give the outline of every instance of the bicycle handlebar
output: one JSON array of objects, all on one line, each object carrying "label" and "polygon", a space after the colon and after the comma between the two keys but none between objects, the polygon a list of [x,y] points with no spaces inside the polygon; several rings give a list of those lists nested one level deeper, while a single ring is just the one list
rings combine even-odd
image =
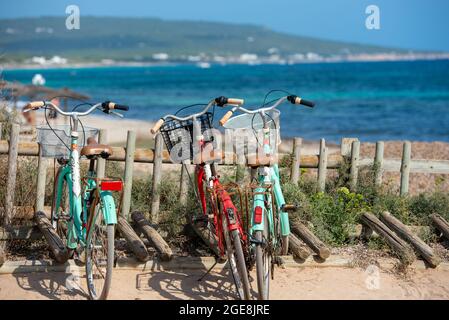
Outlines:
[{"label": "bicycle handlebar", "polygon": [[236,98],[229,98],[221,96],[210,101],[204,109],[200,112],[184,117],[179,117],[175,115],[167,115],[158,120],[150,131],[153,135],[158,131],[167,119],[172,119],[180,121],[184,121],[196,118],[204,114],[213,106],[218,106],[222,107],[226,105],[232,105],[235,107],[244,104],[244,100]]},{"label": "bicycle handlebar", "polygon": [[313,108],[316,104],[314,102],[303,99],[295,95],[288,95],[290,96],[285,96],[278,99],[272,106],[268,107],[264,107],[253,110],[246,109],[240,106],[235,106],[222,117],[219,122],[222,127],[231,117],[236,110],[240,110],[244,113],[251,114],[262,113],[262,114],[275,108],[287,100],[293,104],[300,104],[309,107]]},{"label": "bicycle handlebar", "polygon": [[59,113],[64,116],[74,116],[78,117],[82,116],[86,116],[93,112],[95,109],[100,108],[105,113],[112,113],[117,114],[111,110],[117,110],[128,111],[129,107],[124,105],[120,105],[110,101],[107,101],[102,103],[98,103],[92,106],[91,108],[84,112],[77,112],[73,111],[71,112],[67,112],[62,110],[57,106],[51,102],[47,101],[34,101],[29,103],[24,107],[22,112],[24,113],[42,108],[47,107],[47,106],[52,108]]}]

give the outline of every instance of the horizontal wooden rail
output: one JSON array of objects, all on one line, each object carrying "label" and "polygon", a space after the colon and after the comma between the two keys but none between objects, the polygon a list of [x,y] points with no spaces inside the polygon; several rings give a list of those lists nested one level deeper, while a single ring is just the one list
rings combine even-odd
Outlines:
[{"label": "horizontal wooden rail", "polygon": [[[18,156],[39,156],[39,147],[37,142],[19,142],[18,149]],[[154,152],[152,149],[136,148],[134,155],[134,162],[143,163],[153,163],[154,159]],[[319,163],[319,155],[300,155],[300,164],[302,168],[317,168]],[[113,154],[107,159],[113,161],[126,161],[126,147],[112,147]],[[336,169],[341,165],[342,159],[341,155],[337,154],[332,154],[328,156],[327,165],[327,169]],[[0,143],[0,154],[8,154],[9,150],[9,146],[8,141],[2,140]],[[169,153],[165,150],[162,151],[162,162],[167,163],[171,163]],[[236,164],[236,157],[231,157],[226,159],[233,159],[233,163],[226,163],[230,165]],[[288,154],[282,153],[279,158],[281,158]]]},{"label": "horizontal wooden rail", "polygon": [[[422,173],[445,174],[449,174],[449,160],[436,160],[416,159],[412,159],[410,163],[410,172],[417,173]],[[401,168],[401,159],[384,159],[382,166],[383,170],[389,172],[399,172]],[[366,158],[359,160],[359,166],[361,167],[365,166],[366,167],[372,166],[375,160]]]},{"label": "horizontal wooden rail", "polygon": [[[417,173],[449,174],[449,160],[438,160],[416,159],[412,159],[410,163],[410,172]],[[19,142],[18,151],[18,156],[39,156],[39,147],[37,142]],[[136,148],[135,152],[134,161],[140,163],[153,163],[154,157],[154,153],[152,149]],[[300,155],[300,168],[317,168],[319,163],[319,155]],[[383,171],[390,172],[399,172],[401,168],[401,159],[383,159],[382,167]],[[335,169],[340,168],[343,158],[340,154],[329,154],[327,161],[327,169]],[[107,160],[118,161],[125,161],[126,147],[112,147],[113,151],[113,155]],[[363,158],[359,160],[358,167],[364,167],[373,166],[375,159]],[[0,140],[0,154],[8,154],[9,150],[9,145],[7,140]],[[162,156],[163,163],[171,163],[168,152],[164,150]],[[287,154],[283,153],[279,157],[281,158]],[[235,162],[228,164],[235,164]]]}]

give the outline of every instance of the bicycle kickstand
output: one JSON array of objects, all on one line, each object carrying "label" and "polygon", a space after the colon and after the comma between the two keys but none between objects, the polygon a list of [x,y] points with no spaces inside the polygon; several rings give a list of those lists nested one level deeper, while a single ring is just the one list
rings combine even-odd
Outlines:
[{"label": "bicycle kickstand", "polygon": [[215,261],[213,265],[196,281],[200,282],[209,274],[218,263],[220,261],[216,258],[215,257]]}]

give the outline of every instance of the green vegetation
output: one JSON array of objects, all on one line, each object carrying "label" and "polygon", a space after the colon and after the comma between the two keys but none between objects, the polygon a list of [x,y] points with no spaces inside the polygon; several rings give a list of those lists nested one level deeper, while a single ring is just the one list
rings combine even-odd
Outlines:
[{"label": "green vegetation", "polygon": [[[65,26],[65,17],[52,17],[5,19],[0,20],[0,49],[5,55],[3,61],[19,61],[34,56],[48,56],[59,55],[74,61],[90,61],[97,62],[103,59],[113,59],[125,61],[152,61],[152,54],[163,52],[169,54],[171,59],[179,59],[186,55],[198,55],[202,53],[210,56],[215,55],[225,56],[251,53],[267,56],[269,48],[277,48],[282,55],[313,52],[325,56],[337,54],[390,52],[394,50],[381,47],[339,42],[292,35],[273,31],[261,26],[210,22],[180,21],[169,21],[153,18],[119,18],[82,16],[80,30],[67,30]],[[396,52],[403,52],[395,49]]]},{"label": "green vegetation", "polygon": [[[299,205],[297,212],[291,214],[292,219],[299,219],[307,224],[319,238],[330,245],[335,246],[342,246],[355,243],[353,235],[362,213],[368,211],[378,215],[383,211],[388,210],[406,224],[430,226],[429,216],[433,213],[437,213],[449,220],[449,194],[439,191],[413,196],[399,197],[395,191],[386,187],[378,188],[374,186],[372,169],[361,170],[357,190],[352,191],[348,188],[346,176],[347,165],[343,165],[336,177],[328,180],[326,192],[318,192],[316,181],[304,171],[297,186],[288,182],[289,168],[285,167],[281,168],[284,193],[287,203]],[[189,231],[185,227],[189,218],[199,212],[193,191],[189,194],[186,206],[179,204],[179,177],[171,172],[164,174],[161,186],[161,208],[159,230],[163,231],[165,237],[172,246],[184,249],[188,246],[198,248],[199,242],[191,237]],[[19,206],[33,206],[35,201],[37,157],[20,157],[15,196],[15,204]],[[132,210],[142,211],[148,218],[150,213],[152,191],[150,175],[136,174],[133,182],[132,197]],[[123,165],[116,162],[108,162],[106,172],[108,176],[123,176]],[[53,175],[49,171],[45,202],[48,206],[51,202],[53,183]],[[7,177],[7,157],[3,155],[0,159],[0,176]],[[4,205],[6,185],[2,184],[0,188],[0,208]],[[421,235],[428,241],[435,240],[430,228]],[[378,240],[373,239],[367,246],[375,248],[383,247]],[[233,180],[232,174],[223,174],[224,181]],[[81,171],[85,172],[88,163],[83,162]]]},{"label": "green vegetation", "polygon": [[[345,178],[347,166],[343,165],[337,177],[328,181],[326,192],[317,192],[317,186],[315,181],[303,176],[297,186],[290,183],[284,183],[283,187],[287,203],[297,203],[300,208],[296,213],[296,218],[307,221],[316,235],[324,241],[335,246],[350,244],[353,240],[350,235],[354,233],[361,214],[368,211],[378,215],[384,211],[389,211],[407,225],[430,225],[429,216],[434,213],[442,215],[445,219],[449,219],[449,194],[437,190],[432,193],[426,193],[413,196],[401,197],[391,188],[383,187],[379,188],[374,185],[373,170],[367,169],[361,172],[357,190],[350,191]],[[421,235],[426,239],[431,240],[431,233]]]}]

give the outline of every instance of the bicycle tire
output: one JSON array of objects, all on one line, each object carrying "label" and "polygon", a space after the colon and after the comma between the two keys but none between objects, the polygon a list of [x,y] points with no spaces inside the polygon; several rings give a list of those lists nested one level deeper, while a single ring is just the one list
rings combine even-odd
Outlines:
[{"label": "bicycle tire", "polygon": [[264,239],[268,241],[268,220],[265,214],[265,219],[264,230],[262,231],[259,230],[255,232],[255,237],[257,242],[255,251],[256,255],[256,270],[258,290],[258,300],[269,300],[269,287],[270,277],[271,261],[270,254],[268,250],[268,246],[264,247],[261,243]]},{"label": "bicycle tire", "polygon": [[[75,250],[67,247],[67,232],[69,224],[70,218],[70,208],[69,201],[68,197],[70,197],[68,185],[66,180],[64,178],[63,184],[61,190],[59,190],[54,187],[52,201],[51,219],[51,223],[56,232],[66,246],[67,248],[69,258],[73,257]],[[56,201],[58,192],[62,192],[60,208],[56,208]],[[61,217],[61,210],[63,214],[65,218]],[[57,181],[57,178],[54,180]]]},{"label": "bicycle tire", "polygon": [[281,255],[284,256],[288,254],[289,246],[289,236],[281,236]]},{"label": "bicycle tire", "polygon": [[[103,227],[99,226],[98,223],[104,222],[104,218],[103,213],[100,208],[97,212],[96,208],[102,207],[99,202],[94,210],[95,214],[92,220],[87,238],[85,254],[86,256],[86,276],[89,295],[92,300],[105,300],[109,294],[112,278],[112,272],[114,261],[114,247],[115,225],[113,224],[104,225]],[[103,257],[97,257],[96,248],[93,244],[97,242],[97,238],[94,236],[98,233],[96,232],[106,228],[106,238],[100,234],[99,238],[104,244],[104,240],[106,240],[106,262],[103,272],[100,269],[100,274],[103,278],[103,286],[101,287],[95,285],[94,263],[99,270],[98,259]],[[91,231],[92,226],[95,229]],[[97,263],[94,262],[96,259]]]},{"label": "bicycle tire", "polygon": [[231,233],[231,237],[229,237],[229,232],[227,229],[227,224],[223,226],[224,228],[225,238],[227,250],[228,259],[230,268],[234,281],[238,295],[241,300],[249,300],[251,299],[249,279],[242,247],[241,242],[240,235],[238,230],[233,230]]}]

